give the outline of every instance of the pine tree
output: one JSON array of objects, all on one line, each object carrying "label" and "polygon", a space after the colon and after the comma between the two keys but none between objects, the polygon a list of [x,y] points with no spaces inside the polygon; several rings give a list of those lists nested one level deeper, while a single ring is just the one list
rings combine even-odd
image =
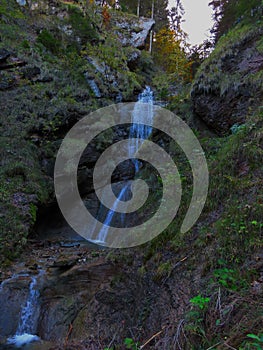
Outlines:
[{"label": "pine tree", "polygon": [[243,18],[253,18],[253,14],[255,9],[262,7],[262,0],[212,0],[209,4],[213,10],[213,18],[215,22],[211,32],[214,37],[214,43],[216,43],[221,36],[226,33],[226,32]]},{"label": "pine tree", "polygon": [[188,36],[186,32],[184,32],[181,26],[181,25],[184,21],[183,17],[185,13],[185,11],[181,0],[175,0],[175,6],[171,8],[171,9],[169,12],[169,20],[171,29],[177,33],[177,37],[179,37],[182,42],[186,45],[186,41]]}]

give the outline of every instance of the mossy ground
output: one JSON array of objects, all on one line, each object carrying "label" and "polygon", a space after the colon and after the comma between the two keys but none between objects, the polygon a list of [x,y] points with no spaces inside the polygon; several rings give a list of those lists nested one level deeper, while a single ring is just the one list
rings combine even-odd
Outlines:
[{"label": "mossy ground", "polygon": [[253,334],[258,335],[262,330],[262,312],[263,308],[262,293],[262,268],[263,226],[262,216],[263,208],[263,184],[262,180],[263,168],[261,160],[263,155],[263,115],[261,107],[257,112],[247,117],[248,123],[234,134],[224,138],[212,137],[203,137],[201,132],[198,136],[207,157],[210,175],[210,186],[206,206],[196,226],[189,232],[185,234],[180,234],[181,217],[185,216],[191,195],[191,179],[189,167],[181,161],[181,171],[188,180],[184,181],[185,191],[189,193],[183,198],[178,215],[179,219],[175,221],[157,238],[145,247],[144,265],[140,270],[147,274],[148,268],[155,266],[156,271],[152,278],[162,284],[169,279],[173,270],[173,264],[171,258],[172,251],[177,254],[179,266],[182,258],[188,257],[185,263],[185,271],[190,271],[193,276],[201,272],[201,276],[196,293],[209,298],[209,302],[204,309],[189,303],[189,309],[184,316],[184,325],[178,336],[185,349],[206,349],[217,344],[216,349],[225,349],[228,345],[238,349],[254,349],[246,334]]}]

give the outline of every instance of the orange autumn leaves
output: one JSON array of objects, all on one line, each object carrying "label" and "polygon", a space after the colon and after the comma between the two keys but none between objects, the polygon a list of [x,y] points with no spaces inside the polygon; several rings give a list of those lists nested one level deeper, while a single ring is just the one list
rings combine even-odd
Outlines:
[{"label": "orange autumn leaves", "polygon": [[187,56],[183,47],[182,46],[182,41],[179,37],[175,31],[168,28],[163,28],[157,33],[155,37],[154,50],[154,56],[157,63],[169,74],[173,74],[175,77],[175,79],[186,81],[191,81],[192,77],[191,70],[192,62],[188,60]]}]

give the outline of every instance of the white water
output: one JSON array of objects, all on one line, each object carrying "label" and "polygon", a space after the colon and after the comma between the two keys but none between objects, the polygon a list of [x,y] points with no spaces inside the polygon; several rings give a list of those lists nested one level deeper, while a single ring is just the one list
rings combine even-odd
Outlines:
[{"label": "white water", "polygon": [[24,6],[26,5],[26,0],[16,0],[16,1],[19,5]]},{"label": "white water", "polygon": [[87,81],[91,89],[95,96],[95,97],[99,98],[101,97],[101,93],[98,86],[94,80],[92,79],[87,79]]},{"label": "white water", "polygon": [[[132,125],[130,131],[128,148],[129,158],[136,158],[136,152],[137,152],[146,138],[147,140],[152,131],[152,128],[144,124],[148,123],[151,124],[153,119],[153,93],[148,85],[145,90],[138,96],[138,101],[135,105],[134,110],[132,114]],[[147,104],[147,111],[145,114],[141,113],[141,103]],[[134,162],[135,167],[135,171],[138,172],[140,164],[140,162],[135,159]]]},{"label": "white water", "polygon": [[40,338],[35,334],[36,330],[36,325],[38,316],[39,306],[38,300],[39,298],[39,292],[36,288],[37,282],[38,277],[42,274],[42,272],[37,276],[31,276],[31,282],[29,286],[29,291],[27,300],[25,305],[21,308],[20,319],[19,324],[15,335],[7,339],[7,343],[15,345],[16,347],[20,347],[31,342],[40,340]]},{"label": "white water", "polygon": [[[145,139],[148,139],[152,131],[152,127],[145,125],[145,123],[152,124],[153,116],[153,105],[154,99],[152,90],[147,86],[145,90],[139,95],[137,103],[135,105],[132,115],[131,126],[129,136],[128,149],[128,153],[129,159],[133,159],[133,163],[135,168],[135,174],[139,171],[140,165],[140,161],[136,157],[136,153],[143,143]],[[106,240],[109,229],[114,218],[115,211],[118,211],[118,204],[126,198],[127,193],[130,189],[130,182],[128,181],[124,185],[114,203],[112,207],[108,212],[105,220],[104,221],[104,225],[100,231],[96,240],[92,241],[95,243],[103,244]],[[121,222],[124,227],[125,224],[125,214],[121,214]],[[147,104],[147,111],[142,114],[142,104]],[[143,111],[145,111],[144,107]]]},{"label": "white water", "polygon": [[121,190],[116,200],[113,205],[112,209],[108,211],[108,213],[104,222],[104,226],[102,228],[99,233],[98,238],[98,239],[94,242],[103,244],[105,242],[108,232],[111,222],[118,207],[119,201],[123,200],[126,192],[129,186],[129,184],[126,184]]}]

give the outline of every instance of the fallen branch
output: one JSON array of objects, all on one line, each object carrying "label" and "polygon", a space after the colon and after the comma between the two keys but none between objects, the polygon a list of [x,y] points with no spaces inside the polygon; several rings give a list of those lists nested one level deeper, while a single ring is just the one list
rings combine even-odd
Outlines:
[{"label": "fallen branch", "polygon": [[225,342],[222,344],[224,345],[230,349],[234,350],[238,350],[237,349],[231,346]]},{"label": "fallen branch", "polygon": [[187,256],[183,258],[176,263],[174,265],[170,271],[168,275],[162,283],[162,287],[164,285],[173,272],[177,266],[178,266],[183,262],[189,258]]},{"label": "fallen branch", "polygon": [[72,323],[71,325],[70,323],[69,328],[65,341],[64,346],[66,346],[68,342],[70,336],[73,329]]},{"label": "fallen branch", "polygon": [[217,346],[223,343],[221,342],[219,342],[214,345],[206,349],[206,350],[210,350],[215,348]]},{"label": "fallen branch", "polygon": [[139,349],[141,350],[142,349],[148,344],[155,338],[163,332],[165,327],[163,327],[163,329],[155,334],[150,338],[141,346],[140,347]]},{"label": "fallen branch", "polygon": [[184,320],[183,318],[182,321],[181,319],[177,328],[176,334],[174,338],[174,342],[173,342],[176,347],[178,345],[179,350],[183,350],[181,346],[179,341],[181,329],[183,333],[183,325],[185,321]]},{"label": "fallen branch", "polygon": [[18,61],[16,62],[15,62],[7,64],[1,64],[0,66],[0,70],[4,70],[11,69],[17,67],[21,67],[26,65],[27,63],[24,61]]}]

